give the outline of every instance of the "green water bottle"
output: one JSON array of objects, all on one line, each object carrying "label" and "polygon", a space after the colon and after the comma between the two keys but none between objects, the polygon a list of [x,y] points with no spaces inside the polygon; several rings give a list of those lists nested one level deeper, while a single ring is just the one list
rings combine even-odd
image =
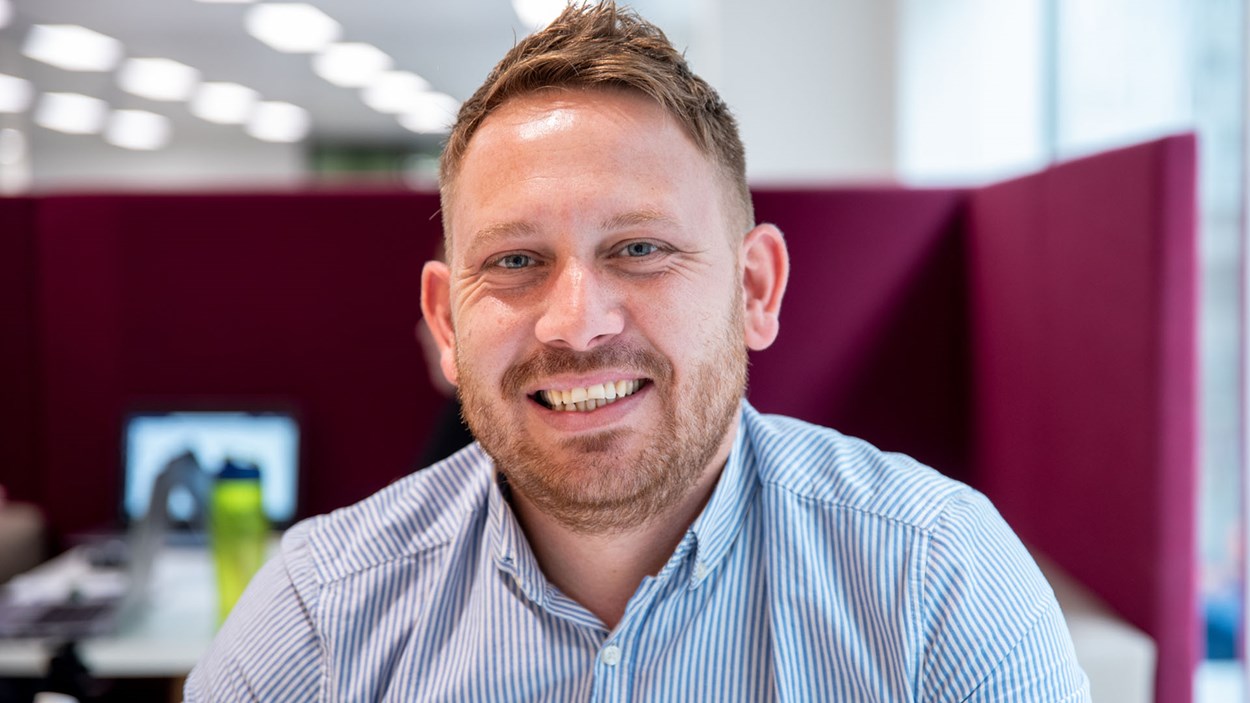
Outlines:
[{"label": "green water bottle", "polygon": [[265,561],[270,528],[263,509],[259,468],[254,465],[228,459],[217,476],[212,491],[210,517],[210,538],[217,578],[218,596],[218,623],[223,622],[252,577]]}]

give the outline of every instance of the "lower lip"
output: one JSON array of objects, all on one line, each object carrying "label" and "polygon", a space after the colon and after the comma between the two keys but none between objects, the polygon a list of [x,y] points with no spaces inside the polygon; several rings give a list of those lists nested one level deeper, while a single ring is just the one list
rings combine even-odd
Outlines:
[{"label": "lower lip", "polygon": [[602,429],[604,425],[620,420],[626,414],[652,390],[652,385],[648,382],[636,392],[592,411],[557,411],[546,407],[531,399],[530,401],[537,410],[541,418],[547,423],[560,430],[571,431]]}]

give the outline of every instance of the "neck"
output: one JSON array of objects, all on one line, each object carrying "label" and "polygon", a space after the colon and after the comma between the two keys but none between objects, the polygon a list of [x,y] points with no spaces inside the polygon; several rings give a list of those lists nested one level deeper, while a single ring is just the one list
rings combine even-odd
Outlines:
[{"label": "neck", "polygon": [[644,577],[656,574],[663,567],[709,499],[728,457],[738,425],[735,421],[715,457],[682,499],[633,529],[606,533],[589,533],[573,529],[540,510],[521,493],[513,493],[513,503],[518,520],[547,579],[565,594],[585,607],[611,629],[619,623],[631,598]]}]

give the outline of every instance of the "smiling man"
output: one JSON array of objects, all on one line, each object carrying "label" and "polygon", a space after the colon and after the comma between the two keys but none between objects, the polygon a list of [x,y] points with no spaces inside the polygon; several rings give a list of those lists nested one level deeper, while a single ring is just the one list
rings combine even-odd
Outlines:
[{"label": "smiling man", "polygon": [[774,226],[754,223],[741,143],[730,111],[651,24],[604,4],[568,10],[547,29],[518,43],[462,109],[443,156],[441,182],[447,257],[423,271],[423,311],[477,443],[358,504],[291,528],[276,559],[262,570],[187,683],[187,700],[351,700],[1081,701],[1089,694],[1053,595],[1015,537],[982,495],[902,456],[793,419],[758,415],[744,400],[748,351],[772,344],[789,270],[784,239]]},{"label": "smiling man", "polygon": [[[784,243],[775,227],[746,225],[742,207],[726,196],[728,182],[656,100],[617,86],[560,86],[515,96],[497,107],[472,135],[444,192],[451,264],[428,263],[424,283],[425,311],[443,351],[443,371],[459,387],[465,417],[507,481],[512,505],[547,577],[609,626],[617,624],[642,575],[658,572],[712,491],[736,433],[746,373],[746,346],[762,349],[772,342],[786,271]],[[744,296],[752,296],[749,328]]]}]

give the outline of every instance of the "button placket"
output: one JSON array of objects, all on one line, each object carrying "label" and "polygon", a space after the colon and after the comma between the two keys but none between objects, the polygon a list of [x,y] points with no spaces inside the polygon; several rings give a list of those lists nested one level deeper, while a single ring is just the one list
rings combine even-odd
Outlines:
[{"label": "button placket", "polygon": [[595,661],[591,701],[621,701],[627,696],[628,684],[623,648],[617,642],[620,638],[614,637],[602,645],[595,657]]}]

